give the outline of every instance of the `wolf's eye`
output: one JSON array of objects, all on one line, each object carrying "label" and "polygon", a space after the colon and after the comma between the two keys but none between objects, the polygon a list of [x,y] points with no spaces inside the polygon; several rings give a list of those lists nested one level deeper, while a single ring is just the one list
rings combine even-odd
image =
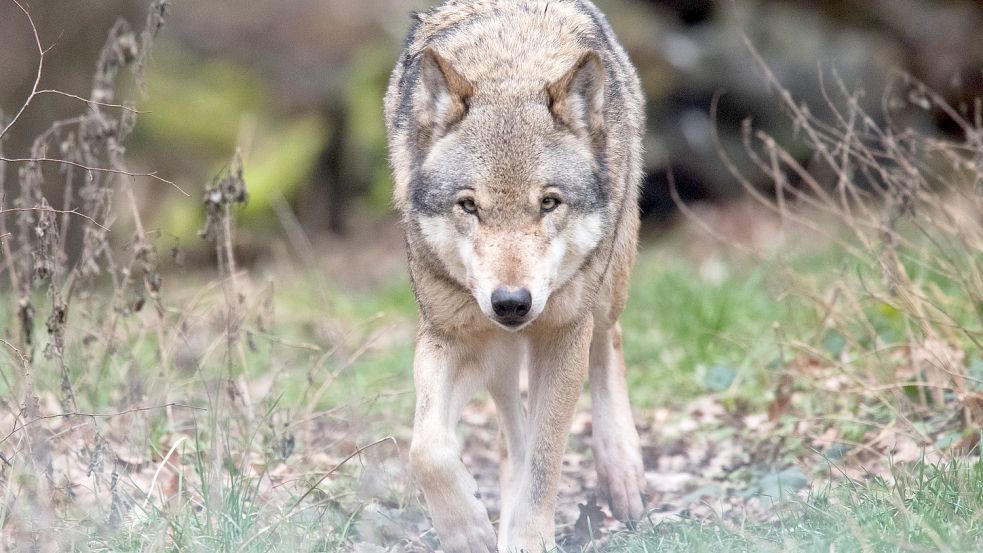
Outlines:
[{"label": "wolf's eye", "polygon": [[541,212],[550,212],[557,208],[560,203],[559,199],[551,196],[547,196],[542,199],[541,204]]},{"label": "wolf's eye", "polygon": [[478,209],[476,204],[473,199],[467,198],[459,200],[458,204],[465,213],[472,214],[476,214]]}]

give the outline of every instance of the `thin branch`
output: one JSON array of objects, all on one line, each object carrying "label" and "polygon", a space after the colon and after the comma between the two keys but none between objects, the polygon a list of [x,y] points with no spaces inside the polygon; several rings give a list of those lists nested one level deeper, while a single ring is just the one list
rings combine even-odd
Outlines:
[{"label": "thin branch", "polygon": [[[4,345],[15,353],[21,362],[25,362],[27,359],[23,352],[15,346],[2,338],[0,338],[0,344]],[[9,235],[9,233],[6,235],[0,236],[0,238]]]},{"label": "thin branch", "polygon": [[398,447],[398,444],[393,436],[387,436],[364,446],[358,448],[326,473],[312,486],[288,509],[279,517],[277,521],[254,534],[239,547],[238,551],[243,551],[257,538],[275,529],[290,516],[309,494],[313,492],[322,482],[352,459],[368,449],[385,442],[390,442]]},{"label": "thin branch", "polygon": [[150,499],[159,476],[162,470],[178,447],[183,441],[187,439],[187,436],[180,436],[171,447],[158,466],[155,472],[148,488],[147,495],[141,506],[141,510],[145,510],[146,506]]},{"label": "thin branch", "polygon": [[[27,358],[22,351],[12,344],[0,337],[0,345],[3,345],[10,349],[16,356],[18,361],[22,367],[27,365],[29,362]],[[13,390],[14,389],[10,379],[8,379],[6,373],[0,370],[0,377],[9,390]],[[0,235],[0,239],[4,238]]]},{"label": "thin branch", "polygon": [[112,413],[67,412],[51,415],[41,416],[26,422],[6,435],[3,439],[0,439],[0,443],[4,443],[14,434],[35,423],[45,420],[73,416],[99,418],[107,418],[125,415],[137,412],[142,412],[173,407],[184,408],[200,411],[207,411],[207,408],[172,402],[163,405],[133,408],[118,412]]},{"label": "thin branch", "polygon": [[36,91],[35,95],[48,94],[53,94],[75,99],[87,104],[111,108],[117,108],[136,114],[150,113],[151,112],[139,110],[126,105],[100,102],[84,98],[80,96],[62,91],[50,89],[44,89]]},{"label": "thin branch", "polygon": [[0,157],[0,161],[15,163],[54,163],[67,165],[90,171],[124,175],[131,177],[148,177],[171,186],[187,197],[191,197],[188,193],[175,183],[158,175],[157,172],[141,173],[134,173],[122,170],[102,167],[95,167],[89,166],[73,161],[46,157],[40,158],[12,158]]},{"label": "thin branch", "polygon": [[84,218],[99,228],[108,232],[110,229],[101,224],[91,217],[75,209],[71,210],[61,210],[48,207],[33,207],[29,208],[16,208],[0,209],[0,215],[10,212],[28,212],[33,211],[48,212],[60,214],[75,215]]},{"label": "thin branch", "polygon": [[17,7],[24,13],[28,20],[35,40],[39,55],[37,71],[31,93],[11,120],[0,132],[0,139],[2,139],[8,131],[16,122],[26,109],[37,93],[43,70],[44,59],[46,52],[41,43],[37,28],[29,11],[17,0],[12,0]]},{"label": "thin branch", "polygon": [[691,221],[712,238],[720,243],[729,245],[758,260],[762,260],[762,256],[753,248],[744,245],[735,240],[728,239],[716,231],[684,202],[679,193],[672,169],[669,169],[667,173],[669,191],[671,198],[676,206],[685,217]]},{"label": "thin branch", "polygon": [[358,448],[322,476],[295,502],[294,507],[298,505],[324,481],[331,475],[343,466],[350,460],[368,449],[385,442],[389,441],[394,445],[398,445],[394,437],[388,436]]}]

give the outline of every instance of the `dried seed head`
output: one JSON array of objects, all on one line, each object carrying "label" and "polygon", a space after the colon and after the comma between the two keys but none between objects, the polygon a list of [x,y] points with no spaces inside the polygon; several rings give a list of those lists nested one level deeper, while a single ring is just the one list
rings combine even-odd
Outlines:
[{"label": "dried seed head", "polygon": [[203,201],[206,207],[206,219],[205,226],[198,234],[203,238],[210,241],[216,241],[222,236],[227,208],[238,204],[242,205],[248,202],[248,194],[243,177],[243,171],[241,157],[238,150],[233,159],[232,165],[214,181],[205,191]]}]

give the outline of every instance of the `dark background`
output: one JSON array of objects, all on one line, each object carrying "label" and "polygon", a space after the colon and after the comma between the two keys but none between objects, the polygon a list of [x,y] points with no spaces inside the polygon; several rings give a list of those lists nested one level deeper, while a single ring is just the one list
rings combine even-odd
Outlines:
[{"label": "dark background", "polygon": [[[249,242],[261,244],[269,232],[281,232],[286,205],[310,235],[347,236],[393,218],[389,210],[390,181],[381,111],[383,89],[409,22],[407,12],[428,8],[430,2],[382,0],[254,0],[250,1],[176,0],[156,45],[145,96],[135,90],[123,91],[145,111],[129,144],[129,159],[141,169],[154,169],[193,193],[189,201],[158,183],[146,183],[141,192],[146,215],[163,234],[190,243],[201,222],[200,191],[227,163],[237,146],[241,148],[252,198],[240,217]],[[670,169],[684,200],[726,201],[739,196],[742,188],[721,162],[718,148],[725,148],[754,180],[740,138],[745,119],[783,140],[809,169],[821,173],[805,148],[795,148],[795,133],[744,41],[746,35],[785,87],[818,114],[826,108],[819,84],[820,75],[831,95],[839,98],[838,85],[866,91],[863,102],[873,117],[883,119],[882,104],[898,127],[911,126],[929,134],[954,134],[959,130],[938,110],[922,109],[919,88],[898,77],[907,72],[944,96],[954,107],[972,113],[972,99],[983,92],[983,6],[966,0],[844,0],[824,1],[605,0],[599,2],[638,67],[649,103],[645,186],[641,205],[647,224],[655,228],[673,221],[674,204],[667,190]],[[146,6],[140,1],[38,0],[28,3],[45,45],[52,45],[41,85],[88,97],[92,70],[109,27],[121,15],[140,28]],[[0,0],[0,106],[9,117],[28,94],[36,69],[36,52],[26,19],[11,1]],[[85,107],[68,98],[45,96],[36,100],[4,145],[6,155],[25,155],[32,138],[53,120],[77,113]],[[710,108],[715,96],[719,98],[717,120],[711,120]],[[719,129],[720,145],[713,138],[712,128]]]}]

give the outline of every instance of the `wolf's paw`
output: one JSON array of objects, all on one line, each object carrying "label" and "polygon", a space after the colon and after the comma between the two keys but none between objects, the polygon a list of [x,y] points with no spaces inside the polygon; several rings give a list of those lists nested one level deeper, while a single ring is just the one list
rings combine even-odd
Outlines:
[{"label": "wolf's paw", "polygon": [[497,545],[495,533],[489,522],[485,521],[486,528],[478,527],[466,527],[458,528],[452,535],[445,537],[440,534],[440,539],[441,549],[447,553],[497,553]]},{"label": "wolf's paw", "polygon": [[634,436],[626,436],[622,439],[612,439],[613,435],[599,436],[595,428],[595,441],[593,449],[598,473],[598,481],[602,495],[609,501],[613,516],[622,521],[639,521],[644,513],[642,495],[645,485],[645,475],[637,435],[632,428]]},{"label": "wolf's paw", "polygon": [[472,500],[466,509],[455,512],[451,512],[439,522],[434,520],[442,550],[448,553],[497,553],[497,537],[494,529],[483,506],[476,500]]}]

